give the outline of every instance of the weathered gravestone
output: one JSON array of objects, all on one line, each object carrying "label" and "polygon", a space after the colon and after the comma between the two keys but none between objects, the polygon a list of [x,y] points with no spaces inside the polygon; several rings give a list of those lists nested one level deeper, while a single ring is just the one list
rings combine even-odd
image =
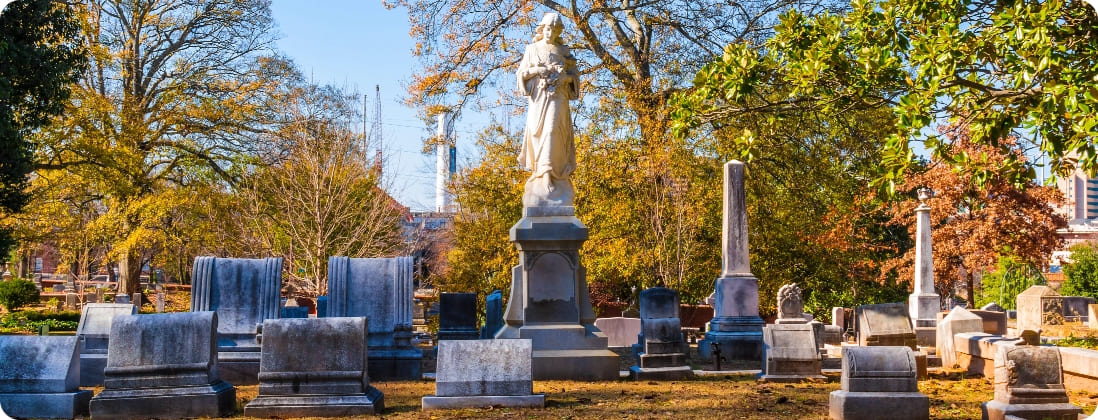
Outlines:
[{"label": "weathered gravestone", "polygon": [[637,338],[641,330],[641,323],[640,318],[612,317],[607,318],[599,318],[595,320],[594,326],[600,330],[608,339],[608,347],[629,347],[637,344]]},{"label": "weathered gravestone", "polygon": [[1072,322],[1083,322],[1087,321],[1087,306],[1096,303],[1095,299],[1091,297],[1075,296],[1062,296],[1063,314],[1065,321]]},{"label": "weathered gravestone", "polygon": [[500,290],[495,290],[486,297],[486,311],[485,324],[482,328],[480,338],[485,339],[489,339],[494,338],[495,334],[503,327],[503,317],[502,294]]},{"label": "weathered gravestone", "polygon": [[131,302],[130,296],[123,294],[116,294],[113,299],[114,303],[119,303],[130,304]]},{"label": "weathered gravestone", "polygon": [[636,380],[675,380],[693,377],[693,372],[687,361],[687,347],[682,334],[681,321],[679,317],[680,302],[678,292],[661,286],[642,291],[639,297],[641,332],[638,338],[639,350],[638,365],[630,366],[630,376]]},{"label": "weathered gravestone", "polygon": [[980,317],[983,322],[983,332],[990,334],[1001,335],[1005,335],[1007,332],[1007,316],[1006,312],[1000,311],[978,310],[977,309],[969,312]]},{"label": "weathered gravestone", "polygon": [[80,364],[80,386],[102,386],[104,378],[103,374],[107,361],[107,355],[111,323],[114,317],[120,315],[137,315],[137,308],[131,304],[105,303],[88,304],[83,307],[76,334],[79,340]]},{"label": "weathered gravestone", "polygon": [[880,419],[901,420],[920,420],[929,418],[929,398],[918,391],[917,368],[914,351],[906,346],[880,346],[866,347],[844,346],[842,350],[842,369],[840,390],[831,392],[829,399],[829,414],[832,419],[847,420],[876,420]]},{"label": "weathered gravestone", "polygon": [[15,336],[5,335],[0,337],[0,406],[7,415],[19,418],[71,418],[88,415],[88,404],[93,391],[79,389],[80,361],[77,350],[77,337],[43,336]]},{"label": "weathered gravestone", "polygon": [[76,310],[79,306],[79,295],[73,292],[65,293],[65,308],[68,310]]},{"label": "weathered gravestone", "polygon": [[436,395],[422,397],[423,410],[497,406],[541,408],[545,406],[545,394],[532,394],[532,341],[528,339],[508,339],[504,340],[447,341],[439,342],[436,377]]},{"label": "weathered gravestone", "polygon": [[[245,416],[263,418],[360,416],[380,413],[383,409],[383,394],[368,383],[367,321],[363,316],[268,320],[262,324],[262,355],[258,396],[244,407]],[[314,349],[324,349],[319,356]]]},{"label": "weathered gravestone", "polygon": [[217,340],[220,377],[233,385],[249,385],[258,383],[260,348],[256,338],[257,326],[267,319],[277,319],[281,315],[279,309],[281,282],[282,258],[248,259],[204,257],[196,257],[193,269],[193,282],[190,311],[194,312],[213,311],[218,312]]},{"label": "weathered gravestone", "polygon": [[476,301],[477,295],[473,293],[440,293],[439,298],[439,323],[438,340],[471,340],[478,339],[479,333],[477,326]]},{"label": "weathered gravestone", "polygon": [[987,311],[1005,312],[1005,309],[1000,306],[997,302],[992,302],[987,304],[980,308],[980,310]]},{"label": "weathered gravestone", "polygon": [[954,307],[947,315],[939,320],[937,326],[936,349],[936,354],[940,357],[943,367],[948,369],[953,367],[957,362],[957,358],[954,343],[954,335],[961,333],[972,333],[983,332],[983,319],[969,311],[960,307]]},{"label": "weathered gravestone", "polygon": [[1026,330],[1038,330],[1045,325],[1058,325],[1063,323],[1063,303],[1062,296],[1051,288],[1043,285],[1035,285],[1030,287],[1016,297],[1017,318],[1016,327],[1019,331]]},{"label": "weathered gravestone", "polygon": [[236,401],[236,392],[233,386],[220,379],[217,353],[218,315],[214,312],[189,312],[160,314],[115,316],[112,323],[104,385],[104,390],[91,399],[90,410],[92,417],[114,419],[141,418],[221,417],[233,412]]},{"label": "weathered gravestone", "polygon": [[368,369],[372,379],[420,379],[423,353],[412,345],[413,261],[412,257],[380,258],[351,258],[338,256],[329,258],[327,317],[367,317],[369,332],[367,337],[369,350]]},{"label": "weathered gravestone", "polygon": [[794,284],[787,284],[780,288],[778,294],[778,310],[779,316],[775,324],[764,326],[763,339],[764,344],[762,370],[759,374],[759,378],[771,382],[793,382],[809,379],[826,379],[822,375],[822,360],[817,339],[817,330],[803,318],[803,304],[801,300],[801,289]]},{"label": "weathered gravestone", "polygon": [[856,307],[856,332],[859,346],[907,346],[914,350],[916,346],[916,337],[905,305],[901,303],[885,303],[887,304],[865,305]]},{"label": "weathered gravestone", "polygon": [[328,296],[318,296],[316,303],[316,317],[320,318],[327,317]]},{"label": "weathered gravestone", "polygon": [[722,244],[722,272],[714,284],[713,300],[714,316],[709,325],[709,330],[698,344],[699,358],[712,359],[714,347],[718,348],[723,358],[743,360],[761,360],[762,350],[762,330],[765,323],[758,315],[758,280],[751,271],[748,243],[748,229],[746,209],[744,166],[742,162],[733,160],[724,164]]},{"label": "weathered gravestone", "polygon": [[280,314],[279,318],[294,318],[292,319],[308,318],[309,312],[309,308],[304,306],[299,306],[295,299],[288,299],[285,305],[280,307]]},{"label": "weathered gravestone", "polygon": [[995,354],[994,399],[982,405],[983,418],[991,420],[1017,419],[1038,420],[1077,420],[1082,410],[1078,407],[1071,404],[1063,383],[1060,353],[1056,348],[1021,344],[1013,346],[1000,346]]}]

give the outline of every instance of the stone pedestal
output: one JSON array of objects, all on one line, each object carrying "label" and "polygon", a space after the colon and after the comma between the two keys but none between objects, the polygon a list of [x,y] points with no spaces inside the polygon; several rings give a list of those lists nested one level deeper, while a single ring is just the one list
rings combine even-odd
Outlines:
[{"label": "stone pedestal", "polygon": [[578,250],[588,236],[586,227],[576,218],[572,207],[535,207],[524,209],[524,217],[511,228],[509,237],[519,251],[519,264],[513,268],[511,294],[505,316],[506,325],[495,335],[496,339],[532,339],[532,365],[533,379],[613,380],[618,378],[619,357],[608,349],[608,339],[593,324],[595,318],[587,287],[584,269],[579,259]]},{"label": "stone pedestal", "polygon": [[77,349],[77,337],[33,336],[0,336],[0,402],[0,406],[7,415],[19,418],[74,418],[88,415],[88,404],[93,391],[79,389],[80,358]]},{"label": "stone pedestal", "polygon": [[[245,407],[244,414],[249,417],[311,417],[360,416],[380,413],[383,408],[383,394],[370,385],[367,370],[367,319],[359,318],[314,318],[269,320],[264,322],[262,355],[258,396]],[[325,349],[322,357],[317,357],[311,350],[317,348]]]},{"label": "stone pedestal", "polygon": [[113,419],[144,418],[219,417],[228,415],[236,408],[235,388],[219,378],[217,350],[217,314],[213,312],[194,312],[144,315],[117,315],[112,322],[104,390],[91,399],[90,410],[92,417]]},{"label": "stone pedestal", "polygon": [[916,240],[914,289],[908,300],[909,317],[917,337],[917,344],[923,346],[934,346],[936,338],[935,328],[938,314],[941,310],[941,303],[934,287],[934,270],[932,246],[931,220],[930,215],[931,207],[925,202],[934,195],[928,188],[922,188],[917,192],[921,203],[915,210],[917,221]]},{"label": "stone pedestal", "polygon": [[918,391],[916,358],[914,352],[906,346],[888,346],[866,347],[844,346],[842,350],[842,373],[840,390],[831,392],[829,400],[829,417],[838,420],[862,420],[895,419],[924,420],[929,418],[929,398]]},{"label": "stone pedestal", "polygon": [[677,380],[690,378],[694,376],[692,368],[687,363],[687,346],[683,339],[679,310],[680,304],[678,293],[668,288],[656,287],[643,290],[639,297],[641,332],[639,336],[638,363],[630,368],[630,376],[635,380]]},{"label": "stone pedestal", "polygon": [[438,348],[438,366],[436,376],[436,395],[422,397],[422,410],[485,407],[491,406],[541,408],[545,406],[545,394],[532,394],[532,344],[530,340],[513,339],[505,340],[448,341],[440,342]]}]

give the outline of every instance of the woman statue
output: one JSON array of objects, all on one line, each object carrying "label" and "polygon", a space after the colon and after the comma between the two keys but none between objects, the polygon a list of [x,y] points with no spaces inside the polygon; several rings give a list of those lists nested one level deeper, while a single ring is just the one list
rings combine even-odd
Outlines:
[{"label": "woman statue", "polygon": [[576,166],[573,130],[570,112],[569,101],[578,98],[578,73],[575,59],[560,38],[563,26],[557,13],[547,13],[537,27],[533,43],[527,46],[517,72],[518,85],[521,94],[529,98],[527,118],[519,160],[524,167],[532,172],[525,185],[523,200],[524,207],[573,206],[574,189],[570,177]]}]

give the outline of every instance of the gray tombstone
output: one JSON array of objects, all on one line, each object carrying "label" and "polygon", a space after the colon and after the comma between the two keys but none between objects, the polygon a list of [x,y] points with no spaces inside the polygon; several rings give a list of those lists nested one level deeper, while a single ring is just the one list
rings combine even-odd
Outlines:
[{"label": "gray tombstone", "polygon": [[158,292],[156,295],[156,303],[155,308],[156,312],[161,313],[165,311],[166,298],[166,294],[163,292]]},{"label": "gray tombstone", "polygon": [[366,317],[369,321],[369,371],[373,379],[408,379],[417,380],[421,378],[422,351],[412,346],[413,257],[378,258],[329,257],[327,317]]},{"label": "gray tombstone", "polygon": [[914,350],[916,346],[916,336],[907,309],[903,303],[888,303],[884,304],[868,305],[857,306],[855,315],[856,321],[855,327],[859,346],[907,346]]},{"label": "gray tombstone", "polygon": [[[382,393],[370,385],[367,369],[367,319],[360,317],[327,317],[318,318],[266,320],[263,325],[261,369],[259,375],[260,383],[257,398],[245,406],[244,413],[246,417],[342,417],[378,414],[384,409]],[[313,351],[323,348],[323,355],[319,358]]]},{"label": "gray tombstone", "polygon": [[280,318],[293,318],[295,319],[308,318],[308,307],[298,306],[285,306],[280,308]]},{"label": "gray tombstone", "polygon": [[320,318],[327,317],[328,296],[318,296],[316,303],[316,317]]},{"label": "gray tombstone", "polygon": [[803,303],[801,295],[801,289],[795,284],[785,284],[779,290],[777,296],[778,317],[775,321],[776,324],[803,324],[808,322],[803,311]]},{"label": "gray tombstone", "polygon": [[637,344],[637,340],[641,330],[641,322],[639,318],[616,317],[610,317],[608,318],[598,318],[594,321],[593,325],[607,337],[608,347],[629,347]]},{"label": "gray tombstone", "polygon": [[1016,297],[1017,319],[1016,327],[1019,331],[1026,330],[1039,330],[1044,325],[1058,325],[1063,323],[1063,303],[1062,296],[1051,288],[1043,285],[1036,285],[1028,288]]},{"label": "gray tombstone", "polygon": [[1076,420],[1082,412],[1080,408],[1071,404],[1063,383],[1060,353],[1056,348],[1026,345],[998,346],[995,354],[994,399],[982,405],[983,418],[992,420],[1015,419],[1035,419]]},{"label": "gray tombstone", "polygon": [[473,340],[479,338],[479,332],[477,328],[476,300],[478,296],[474,293],[440,293],[439,298],[439,321],[438,340]]},{"label": "gray tombstone", "polygon": [[111,323],[114,317],[120,315],[137,315],[137,308],[131,304],[105,303],[94,303],[85,305],[82,310],[76,333],[79,340],[80,364],[80,386],[102,386],[104,378],[103,374],[107,361],[107,355]]},{"label": "gray tombstone", "polygon": [[978,310],[969,311],[980,317],[983,322],[983,332],[998,335],[1005,335],[1007,332],[1007,313],[1000,311]]},{"label": "gray tombstone", "polygon": [[875,420],[879,419],[902,420],[921,420],[929,418],[929,398],[918,391],[917,368],[914,350],[906,346],[880,346],[866,347],[844,346],[842,350],[842,369],[840,390],[831,392],[829,398],[829,410],[830,418],[840,420]]},{"label": "gray tombstone", "polygon": [[218,317],[216,312],[189,312],[160,314],[115,316],[112,322],[104,389],[91,400],[90,409],[92,417],[113,419],[138,418],[221,417],[233,412],[236,401],[235,388],[218,377],[217,337]]},{"label": "gray tombstone", "polygon": [[1000,306],[997,302],[992,302],[987,304],[980,308],[980,310],[987,311],[1005,312],[1005,309]]},{"label": "gray tombstone", "polygon": [[944,368],[951,369],[958,362],[954,345],[954,335],[962,333],[975,333],[984,332],[984,322],[981,317],[961,307],[954,307],[948,314],[940,319],[937,324],[936,353],[940,358]]},{"label": "gray tombstone", "polygon": [[0,406],[7,415],[19,418],[71,418],[88,415],[88,402],[92,396],[92,391],[79,389],[80,361],[77,350],[77,336],[19,336],[1,335],[0,341]]},{"label": "gray tombstone", "polygon": [[675,380],[693,377],[693,371],[687,363],[686,345],[684,341],[679,316],[680,302],[678,293],[670,288],[656,287],[642,291],[639,297],[641,332],[638,338],[640,349],[637,365],[630,367],[630,376],[636,380]]},{"label": "gray tombstone", "polygon": [[481,339],[487,339],[494,338],[495,334],[503,327],[503,317],[502,294],[500,290],[495,290],[486,297],[486,311],[485,324],[482,328]]},{"label": "gray tombstone", "polygon": [[422,397],[422,410],[484,407],[491,406],[541,408],[545,406],[545,394],[532,394],[532,341],[528,339],[509,339],[505,340],[441,341],[438,346],[438,361],[436,375],[436,395]]},{"label": "gray tombstone", "polygon": [[65,295],[65,308],[68,310],[76,310],[79,306],[79,294],[72,292],[67,292]]},{"label": "gray tombstone", "polygon": [[1062,296],[1063,308],[1063,314],[1065,321],[1072,322],[1084,322],[1088,320],[1087,307],[1088,305],[1096,303],[1095,299],[1091,297],[1075,296]]},{"label": "gray tombstone", "polygon": [[193,270],[193,284],[190,310],[194,312],[214,311],[218,313],[218,355],[221,378],[235,385],[249,385],[258,383],[260,348],[256,340],[257,326],[267,319],[277,319],[279,315],[279,299],[283,258],[248,259],[204,257],[196,257]]},{"label": "gray tombstone", "polygon": [[765,326],[763,332],[763,354],[762,369],[758,376],[763,380],[771,382],[797,382],[808,379],[825,379],[822,375],[822,359],[819,349],[822,341],[823,327],[822,323],[810,324],[803,315],[803,307],[800,288],[793,284],[788,284],[781,287],[778,293],[779,317],[775,324]]},{"label": "gray tombstone", "polygon": [[113,299],[114,303],[119,303],[130,304],[131,300],[129,295],[121,294],[115,294]]}]

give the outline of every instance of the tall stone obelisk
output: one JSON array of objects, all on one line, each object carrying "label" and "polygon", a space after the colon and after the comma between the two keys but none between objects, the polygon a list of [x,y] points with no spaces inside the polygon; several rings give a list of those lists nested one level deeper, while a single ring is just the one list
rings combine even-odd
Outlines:
[{"label": "tall stone obelisk", "polygon": [[744,163],[732,159],[724,165],[722,252],[722,274],[715,282],[713,297],[714,318],[709,322],[709,330],[698,346],[699,356],[704,359],[712,358],[713,344],[719,344],[722,357],[729,359],[748,360],[761,360],[763,320],[758,315],[758,279],[751,273],[748,246],[748,233],[746,215],[744,181]]},{"label": "tall stone obelisk", "polygon": [[932,249],[932,238],[930,213],[931,207],[925,202],[933,196],[933,191],[928,188],[919,188],[918,193],[920,204],[915,210],[917,219],[916,234],[915,272],[913,281],[914,287],[913,293],[909,297],[908,308],[910,317],[916,332],[918,344],[922,346],[931,346],[935,345],[937,315],[941,308],[941,302],[939,296],[935,291],[933,254]]}]

